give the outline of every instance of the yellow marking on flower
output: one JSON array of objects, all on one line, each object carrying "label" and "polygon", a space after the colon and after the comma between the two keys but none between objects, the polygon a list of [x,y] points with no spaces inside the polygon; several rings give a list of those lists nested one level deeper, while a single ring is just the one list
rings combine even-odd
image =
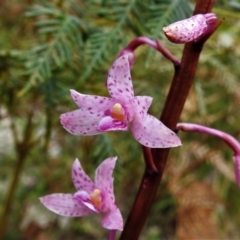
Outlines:
[{"label": "yellow marking on flower", "polygon": [[95,189],[90,195],[90,199],[98,209],[99,208],[100,210],[101,206],[101,191],[99,189]]},{"label": "yellow marking on flower", "polygon": [[110,113],[112,118],[117,119],[123,121],[125,120],[125,112],[121,104],[120,103],[116,103],[112,108]]},{"label": "yellow marking on flower", "polygon": [[171,31],[171,29],[165,30],[167,29],[163,29],[164,33],[169,37],[174,37],[174,35]]}]

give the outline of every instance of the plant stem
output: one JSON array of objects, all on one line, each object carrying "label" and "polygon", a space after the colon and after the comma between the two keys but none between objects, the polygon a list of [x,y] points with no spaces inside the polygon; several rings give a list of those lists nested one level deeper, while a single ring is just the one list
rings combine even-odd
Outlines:
[{"label": "plant stem", "polygon": [[178,123],[177,125],[177,129],[180,130],[188,132],[196,132],[205,133],[219,138],[222,140],[233,150],[234,154],[233,159],[235,166],[235,171],[236,181],[239,187],[240,187],[240,143],[232,136],[231,135],[221,131],[211,128],[203,126],[198,124],[188,123]]},{"label": "plant stem", "polygon": [[109,230],[108,240],[114,240],[116,235],[116,230],[112,229],[114,230]]},{"label": "plant stem", "polygon": [[6,197],[6,201],[3,209],[3,213],[1,217],[0,224],[0,239],[4,239],[4,234],[7,229],[8,221],[9,215],[10,217],[11,208],[14,198],[14,196],[19,180],[23,167],[26,157],[25,155],[18,155],[17,163],[14,170],[13,175],[13,176],[8,192]]},{"label": "plant stem", "polygon": [[[204,41],[200,41],[198,42],[192,42],[185,45],[181,62],[181,65],[175,69],[175,73],[173,79],[160,120],[168,127],[174,130],[179,119],[187,97],[192,85],[201,51],[204,43]],[[124,230],[119,240],[124,240],[129,239],[134,240],[138,238],[145,223],[151,207],[155,198],[163,173],[166,163],[168,155],[170,149],[152,149],[152,154],[154,162],[157,168],[158,172],[149,171],[147,165],[134,203],[127,220]],[[214,4],[214,0],[198,0],[193,14],[210,12]]]},{"label": "plant stem", "polygon": [[240,143],[232,136],[231,135],[219,130],[208,127],[202,125],[190,123],[178,123],[177,126],[177,130],[180,130],[188,132],[197,132],[204,133],[217,137],[221,139],[233,150],[235,156],[236,155],[240,155]]},{"label": "plant stem", "polygon": [[126,48],[121,51],[118,56],[119,57],[129,52],[134,52],[134,50],[141,45],[146,44],[151,47],[158,51],[158,52],[162,53],[162,55],[172,62],[175,66],[178,66],[180,62],[169,50],[165,47],[161,41],[157,39],[158,40],[154,41],[144,36],[140,36],[131,41]]},{"label": "plant stem", "polygon": [[24,133],[24,138],[22,142],[18,142],[17,137],[14,121],[13,119],[11,125],[13,135],[14,137],[15,147],[17,151],[17,163],[13,173],[13,177],[11,182],[9,188],[6,198],[6,200],[5,204],[3,208],[3,212],[0,221],[0,239],[3,239],[5,232],[7,229],[8,223],[8,219],[10,215],[11,211],[11,209],[18,183],[19,183],[19,179],[21,175],[25,160],[29,151],[32,146],[30,142],[32,130],[32,118],[33,114],[31,111],[28,116],[28,118]]},{"label": "plant stem", "polygon": [[151,149],[147,147],[142,145],[142,147],[144,158],[145,163],[146,167],[146,168],[151,169],[153,170],[151,171],[156,171],[156,172],[158,171],[154,163],[151,152]]}]

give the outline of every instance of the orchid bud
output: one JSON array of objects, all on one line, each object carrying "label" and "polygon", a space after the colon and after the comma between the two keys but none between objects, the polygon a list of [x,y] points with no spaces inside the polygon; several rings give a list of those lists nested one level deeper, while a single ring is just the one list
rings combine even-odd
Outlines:
[{"label": "orchid bud", "polygon": [[209,13],[205,14],[198,14],[186,19],[173,23],[168,26],[163,28],[163,31],[166,36],[169,40],[170,41],[174,43],[185,43],[193,41],[196,41],[210,32],[214,26],[216,22],[217,18],[215,14],[213,13]]}]

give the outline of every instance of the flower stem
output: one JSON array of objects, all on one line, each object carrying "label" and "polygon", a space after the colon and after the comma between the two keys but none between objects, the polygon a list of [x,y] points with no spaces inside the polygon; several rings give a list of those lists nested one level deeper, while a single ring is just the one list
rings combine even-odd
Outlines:
[{"label": "flower stem", "polygon": [[[167,98],[160,120],[168,127],[173,130],[176,126],[181,114],[185,102],[191,87],[195,74],[200,54],[203,47],[204,41],[192,42],[185,45],[181,61],[181,65],[179,68],[175,68],[175,72]],[[143,175],[141,183],[134,203],[127,220],[124,230],[119,240],[131,239],[132,240],[138,239],[142,229],[145,223],[151,207],[155,199],[156,195],[163,173],[166,163],[168,155],[170,149],[152,149],[152,154],[155,165],[157,168],[158,172],[149,172],[146,168]],[[193,14],[210,12],[214,4],[214,0],[198,0]]]},{"label": "flower stem", "polygon": [[148,168],[148,169],[156,172],[158,171],[153,160],[152,156],[151,149],[142,145],[143,152],[146,168]]},{"label": "flower stem", "polygon": [[119,53],[118,57],[119,57],[129,52],[134,52],[134,50],[141,45],[146,44],[163,54],[163,56],[167,58],[169,60],[175,65],[173,66],[178,66],[180,63],[180,61],[172,54],[170,52],[160,41],[158,38],[156,41],[154,41],[144,36],[141,36],[134,39],[134,40],[130,42],[128,46]]},{"label": "flower stem", "polygon": [[116,235],[116,231],[114,228],[113,230],[109,230],[108,239],[109,240],[114,240]]},{"label": "flower stem", "polygon": [[156,42],[158,50],[168,59],[173,63],[175,68],[178,67],[179,67],[180,63],[180,61],[173,55],[171,53],[163,44],[158,38],[156,41]]},{"label": "flower stem", "polygon": [[234,154],[233,159],[235,166],[235,174],[237,183],[240,188],[240,143],[232,136],[231,135],[221,131],[207,127],[198,124],[186,123],[178,123],[177,125],[177,129],[180,130],[188,132],[196,132],[205,133],[219,138],[222,140],[233,150]]}]

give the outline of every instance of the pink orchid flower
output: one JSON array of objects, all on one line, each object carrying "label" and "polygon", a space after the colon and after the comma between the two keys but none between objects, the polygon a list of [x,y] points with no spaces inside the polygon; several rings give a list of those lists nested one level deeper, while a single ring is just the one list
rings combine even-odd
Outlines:
[{"label": "pink orchid flower", "polygon": [[107,229],[113,230],[113,229],[122,231],[123,227],[123,220],[119,208],[115,204],[115,199],[113,191],[113,182],[112,173],[116,163],[117,157],[112,157],[105,160],[100,164],[96,170],[95,175],[95,180],[93,183],[91,180],[86,174],[82,168],[78,159],[75,160],[72,167],[72,179],[77,192],[72,194],[66,194],[60,193],[48,195],[40,198],[40,200],[44,206],[55,213],[63,216],[72,217],[80,217],[92,214],[93,213],[103,213],[102,222],[102,226]]},{"label": "pink orchid flower", "polygon": [[75,135],[93,135],[100,134],[107,131],[113,131],[118,130],[127,131],[130,123],[132,133],[135,139],[143,145],[152,148],[162,148],[175,147],[181,145],[181,142],[177,135],[156,118],[148,114],[147,113],[152,101],[152,98],[147,96],[134,96],[132,81],[130,73],[130,68],[129,61],[131,62],[133,58],[133,53],[128,53],[119,57],[112,66],[109,71],[107,81],[107,85],[111,98],[92,95],[87,95],[81,94],[71,89],[71,96],[80,109],[60,115],[62,125],[66,130]]},{"label": "pink orchid flower", "polygon": [[217,20],[216,14],[212,13],[207,13],[205,14],[198,14],[186,19],[173,23],[168,26],[163,28],[163,31],[166,36],[171,42],[176,43],[185,43],[193,41],[196,41],[210,32],[213,28]]}]

